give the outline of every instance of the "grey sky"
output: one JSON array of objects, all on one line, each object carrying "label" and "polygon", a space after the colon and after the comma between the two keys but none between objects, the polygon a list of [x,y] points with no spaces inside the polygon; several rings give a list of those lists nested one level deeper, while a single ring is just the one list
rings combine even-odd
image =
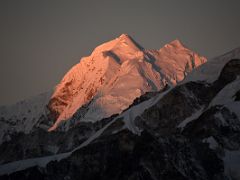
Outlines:
[{"label": "grey sky", "polygon": [[210,57],[222,54],[232,49],[240,46],[240,15],[239,11],[240,5],[240,0],[130,0],[123,0],[119,1],[111,0],[107,1],[101,0],[80,0],[76,1],[58,0],[41,0],[37,1],[33,0],[0,0],[0,78],[1,84],[0,105],[12,103],[48,90],[54,87],[70,67],[77,63],[81,57],[89,55],[96,46],[104,42],[112,39],[123,33],[129,34],[144,47],[148,49],[159,49],[165,44],[177,38],[190,48],[203,55]]}]

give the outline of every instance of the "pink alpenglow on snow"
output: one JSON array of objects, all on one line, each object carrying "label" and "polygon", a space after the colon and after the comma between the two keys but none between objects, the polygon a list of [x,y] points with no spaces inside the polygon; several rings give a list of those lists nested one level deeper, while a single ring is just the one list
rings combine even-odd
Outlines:
[{"label": "pink alpenglow on snow", "polygon": [[132,103],[134,99],[149,91],[158,91],[162,89],[167,85],[174,86],[185,78],[185,76],[195,68],[207,61],[206,58],[199,55],[184,47],[180,41],[176,40],[166,45],[159,50],[147,50],[142,47],[128,35],[124,34],[119,37],[103,44],[94,49],[90,56],[82,58],[79,63],[72,67],[62,80],[56,87],[48,105],[48,108],[56,120],[54,124],[48,131],[56,129],[62,121],[67,121],[82,106],[90,102],[88,111],[80,121],[89,121],[94,122],[110,116],[116,114],[120,113],[127,108]]}]

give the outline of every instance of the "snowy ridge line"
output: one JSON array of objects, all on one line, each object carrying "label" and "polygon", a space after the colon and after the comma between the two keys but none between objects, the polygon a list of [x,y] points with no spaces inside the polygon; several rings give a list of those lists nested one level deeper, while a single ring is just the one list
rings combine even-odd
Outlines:
[{"label": "snowy ridge line", "polygon": [[13,134],[16,132],[23,132],[27,134],[32,130],[34,126],[38,124],[41,117],[42,116],[47,116],[48,111],[47,110],[46,106],[51,96],[52,92],[53,91],[47,91],[49,92],[42,93],[34,97],[18,102],[15,104],[7,106],[1,106],[0,109],[0,144],[11,139],[9,135]]},{"label": "snowy ridge line", "polygon": [[188,117],[180,123],[177,127],[178,128],[182,131],[184,129],[187,124],[196,119],[204,112],[204,107],[201,107],[199,110],[195,111],[192,115]]},{"label": "snowy ridge line", "polygon": [[59,161],[68,157],[75,151],[82,148],[86,146],[102,134],[104,130],[112,124],[115,120],[114,118],[114,120],[107,124],[106,126],[99,130],[93,135],[85,141],[82,144],[71,151],[66,153],[62,153],[50,156],[48,156],[36,158],[27,159],[18,161],[11,162],[0,166],[0,175],[9,174],[26,169],[32,167],[37,166],[42,167],[46,167],[47,164],[52,161]]},{"label": "snowy ridge line", "polygon": [[184,80],[179,83],[182,84],[183,84],[190,81],[205,81],[209,83],[211,83],[215,81],[219,76],[223,67],[224,67],[226,63],[232,59],[240,59],[240,47],[237,48],[224,54],[211,59],[206,62],[208,63],[205,63],[192,70],[192,71]]},{"label": "snowy ridge line", "polygon": [[157,98],[156,97],[152,97],[152,98],[137,105],[124,112],[122,115],[116,117],[104,127],[96,132],[96,133],[89,138],[85,141],[82,144],[71,151],[66,153],[63,153],[55,155],[36,158],[27,159],[13,162],[5,164],[0,166],[0,175],[9,174],[26,169],[32,167],[37,166],[42,167],[46,167],[47,164],[52,161],[59,161],[68,157],[74,152],[86,146],[96,139],[112,124],[117,120],[122,117],[124,118],[123,120],[127,128],[132,132],[139,135],[139,131],[136,131],[136,128],[133,122],[135,118],[143,113],[145,109],[149,108],[158,102],[165,94],[169,92],[172,88],[171,88],[165,92],[159,94]]},{"label": "snowy ridge line", "polygon": [[172,87],[169,88],[169,89],[164,92],[160,93],[160,94],[153,97],[148,100],[141,103],[137,105],[132,107],[121,115],[119,116],[124,118],[123,120],[125,124],[125,127],[131,131],[133,133],[139,135],[141,135],[141,129],[137,128],[134,122],[135,119],[138,115],[141,119],[143,117],[139,116],[148,108],[152,107],[154,105],[163,97],[171,90],[174,88]]},{"label": "snowy ridge line", "polygon": [[237,79],[225,86],[210,103],[208,108],[218,105],[222,105],[227,108],[231,111],[237,115],[238,119],[240,119],[240,110],[239,112],[240,102],[238,101],[234,101],[234,96],[240,88],[240,76],[238,76]]}]

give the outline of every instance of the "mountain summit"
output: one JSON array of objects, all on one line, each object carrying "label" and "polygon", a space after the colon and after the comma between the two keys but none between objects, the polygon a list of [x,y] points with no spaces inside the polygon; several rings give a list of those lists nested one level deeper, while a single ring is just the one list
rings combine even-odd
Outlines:
[{"label": "mountain summit", "polygon": [[0,179],[33,179],[37,174],[39,179],[94,179],[98,178],[106,180],[110,179],[121,180],[163,179],[212,180],[239,179],[240,159],[240,56],[240,48],[208,61],[185,47],[179,40],[172,41],[159,50],[149,50],[145,49],[129,36],[125,34],[113,40],[98,46],[89,57],[85,57],[67,73],[53,92],[44,93],[32,99],[23,101],[9,107],[0,107]]},{"label": "mountain summit", "polygon": [[194,68],[206,62],[206,58],[202,57],[183,46],[178,39],[166,45],[159,50],[146,50],[136,42],[133,38],[126,34],[123,34],[115,39],[105,43],[95,48],[91,55],[83,58],[68,72],[57,86],[49,102],[48,107],[52,115],[56,120],[53,126],[49,129],[50,131],[56,129],[60,123],[69,119],[76,113],[78,109],[84,105],[88,104],[88,110],[81,115],[80,121],[89,121],[94,122],[103,118],[109,117],[114,114],[118,114],[127,108],[132,103],[134,99],[149,91],[158,91],[162,89],[167,85],[174,86],[180,81]]}]

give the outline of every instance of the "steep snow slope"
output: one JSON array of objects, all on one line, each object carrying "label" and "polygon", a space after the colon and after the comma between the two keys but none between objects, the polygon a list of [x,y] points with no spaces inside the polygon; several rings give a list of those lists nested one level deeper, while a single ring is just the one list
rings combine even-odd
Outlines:
[{"label": "steep snow slope", "polygon": [[187,76],[185,80],[180,83],[184,83],[188,81],[204,81],[211,82],[215,81],[218,77],[222,69],[227,62],[232,59],[239,59],[240,57],[240,48],[237,48],[233,50],[220,56],[218,56],[208,61],[209,62],[192,71],[192,73],[188,76]]},{"label": "steep snow slope", "polygon": [[21,101],[17,103],[10,106],[4,106],[0,107],[0,143],[3,141],[9,140],[10,136],[8,136],[17,132],[22,132],[29,133],[32,129],[34,126],[38,125],[40,119],[46,116],[48,111],[46,107],[46,106],[50,99],[52,92],[47,92],[34,97],[27,100]]},{"label": "steep snow slope", "polygon": [[0,165],[0,175],[9,174],[23,170],[32,167],[36,166],[41,167],[46,167],[47,164],[52,161],[59,161],[68,157],[73,153],[78,150],[86,146],[102,135],[102,133],[114,123],[120,120],[121,119],[126,123],[124,127],[122,129],[127,128],[133,132],[135,134],[141,135],[140,134],[140,132],[136,125],[135,126],[133,120],[138,116],[147,108],[149,108],[159,101],[159,99],[169,91],[165,91],[167,92],[157,95],[159,97],[153,97],[148,100],[141,103],[129,109],[120,115],[116,117],[110,122],[91,136],[84,142],[79,146],[75,148],[71,151],[66,153],[62,153],[54,155],[48,156],[29,159],[26,159],[18,161],[11,162],[6,164]]},{"label": "steep snow slope", "polygon": [[168,84],[173,85],[182,80],[193,69],[206,62],[205,58],[200,56],[186,48],[177,40],[170,43],[159,50],[145,50],[128,35],[124,34],[113,40],[98,46],[89,57],[82,58],[79,64],[75,65],[64,77],[57,87],[52,97],[48,106],[52,114],[56,117],[56,122],[49,131],[56,129],[60,123],[71,118],[74,113],[83,105],[91,101],[88,107],[88,110],[82,119],[78,121],[89,121],[94,122],[103,118],[108,117],[114,114],[120,113],[130,105],[136,97],[140,96],[146,92],[153,91],[157,91],[162,89]]},{"label": "steep snow slope", "polygon": [[206,62],[206,58],[202,57],[188,49],[178,40],[175,40],[170,43],[166,45],[158,51],[154,50],[147,51],[149,55],[154,58],[156,66],[160,68],[160,71],[166,78],[169,81],[174,85],[183,80],[186,76],[188,74],[195,68]]}]

